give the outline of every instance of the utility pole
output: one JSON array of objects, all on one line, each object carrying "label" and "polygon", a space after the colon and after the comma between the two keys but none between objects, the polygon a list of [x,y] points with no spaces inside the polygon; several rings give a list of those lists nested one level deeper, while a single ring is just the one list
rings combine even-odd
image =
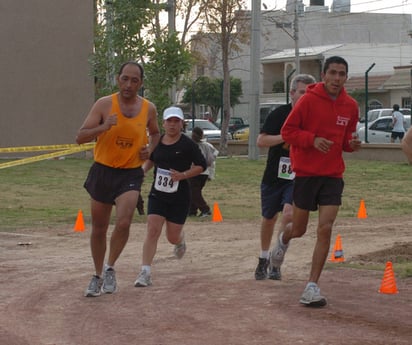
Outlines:
[{"label": "utility pole", "polygon": [[293,31],[294,29],[293,37],[295,45],[295,64],[296,74],[300,74],[300,62],[299,41],[299,17],[302,17],[304,14],[304,8],[303,1],[301,0],[295,0],[293,10],[294,8],[294,16]]},{"label": "utility pole", "polygon": [[169,34],[173,34],[175,31],[175,0],[168,0],[167,2],[168,20]]},{"label": "utility pole", "polygon": [[294,25],[293,23],[294,29],[294,33],[295,53],[295,64],[296,74],[300,74],[300,62],[299,41],[299,19],[298,21],[299,13],[299,5],[301,2],[301,0],[295,0],[294,13]]},{"label": "utility pole", "polygon": [[113,37],[114,33],[113,20],[113,4],[112,0],[105,0],[106,13],[107,27],[109,32],[108,39],[107,60],[110,67],[110,70],[106,76],[106,82],[113,87],[116,85],[115,72],[114,65],[114,55],[115,57],[113,46]]},{"label": "utility pole", "polygon": [[[176,32],[175,23],[176,12],[175,7],[175,0],[167,0],[167,6],[166,8],[168,12],[168,29],[169,35],[173,35]],[[176,79],[171,87],[169,96],[172,104],[176,104],[177,103],[176,96]]]},{"label": "utility pole", "polygon": [[375,63],[373,63],[367,70],[365,73],[365,142],[368,143],[368,113],[369,107],[368,103],[369,103],[368,97],[369,93],[368,84],[368,75],[370,71],[375,65]]},{"label": "utility pole", "polygon": [[409,108],[412,108],[412,68],[410,71],[410,97],[409,104]]},{"label": "utility pole", "polygon": [[250,106],[249,104],[250,112],[249,143],[248,144],[248,158],[251,160],[257,160],[259,156],[259,152],[256,141],[258,135],[260,120],[259,104],[260,84],[260,39],[261,31],[260,33],[261,1],[259,0],[252,1],[251,16],[251,30],[252,32],[250,53],[251,51],[250,70]]},{"label": "utility pole", "polygon": [[[409,108],[412,108],[412,68],[410,71],[410,93]],[[410,30],[408,34],[412,39],[412,30]]]}]

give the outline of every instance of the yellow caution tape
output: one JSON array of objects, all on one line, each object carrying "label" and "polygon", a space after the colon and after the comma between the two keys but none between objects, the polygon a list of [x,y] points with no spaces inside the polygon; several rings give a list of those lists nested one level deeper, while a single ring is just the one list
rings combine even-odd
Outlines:
[{"label": "yellow caution tape", "polygon": [[50,151],[76,148],[80,147],[84,147],[85,149],[86,150],[94,147],[95,143],[87,143],[89,144],[84,144],[80,145],[76,144],[72,144],[52,145],[32,146],[14,147],[0,148],[0,153],[21,152],[27,152],[46,151]]},{"label": "yellow caution tape", "polygon": [[[53,158],[58,157],[64,156],[79,152],[88,150],[94,147],[94,142],[93,144],[75,145],[68,145],[73,148],[59,151],[31,157],[21,159],[3,163],[0,163],[0,169],[2,169],[14,166],[26,164]],[[59,146],[69,146],[67,145],[53,145],[54,147]],[[43,149],[39,151],[44,151],[46,146],[42,146]],[[56,149],[50,149],[53,150],[58,150]],[[13,152],[12,150],[8,152]],[[37,148],[39,147],[41,146],[37,146]],[[18,151],[13,151],[16,152]]]}]

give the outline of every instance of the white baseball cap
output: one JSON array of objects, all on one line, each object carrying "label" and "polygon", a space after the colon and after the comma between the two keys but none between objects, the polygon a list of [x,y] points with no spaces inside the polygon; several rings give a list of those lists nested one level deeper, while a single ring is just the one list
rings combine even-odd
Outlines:
[{"label": "white baseball cap", "polygon": [[184,116],[181,108],[171,106],[173,107],[166,108],[163,113],[163,119],[166,120],[172,117],[176,117],[182,120],[184,120]]}]

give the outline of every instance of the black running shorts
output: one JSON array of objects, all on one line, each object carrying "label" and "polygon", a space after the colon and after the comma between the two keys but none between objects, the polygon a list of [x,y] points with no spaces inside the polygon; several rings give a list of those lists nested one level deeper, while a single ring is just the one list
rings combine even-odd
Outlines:
[{"label": "black running shorts", "polygon": [[128,169],[122,169],[109,167],[95,162],[91,167],[84,185],[85,188],[93,199],[100,202],[108,204],[115,204],[115,199],[122,194],[130,190],[140,191],[144,176],[143,170],[141,167]]},{"label": "black running shorts", "polygon": [[318,206],[335,205],[341,205],[341,201],[344,184],[343,178],[335,178],[319,176],[315,177],[295,177],[294,183],[293,198],[294,203],[298,208],[311,211],[317,210]]}]

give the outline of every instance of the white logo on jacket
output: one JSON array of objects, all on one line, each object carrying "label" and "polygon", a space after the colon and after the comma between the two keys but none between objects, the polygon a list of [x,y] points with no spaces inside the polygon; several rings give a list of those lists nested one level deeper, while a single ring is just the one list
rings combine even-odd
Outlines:
[{"label": "white logo on jacket", "polygon": [[340,126],[347,126],[349,122],[350,119],[346,117],[341,116],[337,116],[337,120],[336,124]]}]

